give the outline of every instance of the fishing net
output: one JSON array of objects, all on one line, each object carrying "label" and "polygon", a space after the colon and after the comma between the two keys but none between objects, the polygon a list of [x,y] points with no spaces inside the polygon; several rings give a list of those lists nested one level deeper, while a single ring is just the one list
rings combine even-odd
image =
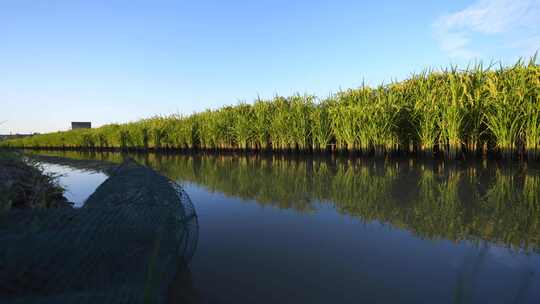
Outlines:
[{"label": "fishing net", "polygon": [[126,161],[111,173],[110,177],[90,196],[82,208],[66,208],[34,210],[15,210],[7,212],[0,220],[0,303],[170,303],[171,294],[179,294],[178,289],[189,288],[181,278],[185,278],[188,271],[187,264],[193,255],[197,244],[198,230],[197,216],[189,198],[180,185],[157,173],[132,161]]}]

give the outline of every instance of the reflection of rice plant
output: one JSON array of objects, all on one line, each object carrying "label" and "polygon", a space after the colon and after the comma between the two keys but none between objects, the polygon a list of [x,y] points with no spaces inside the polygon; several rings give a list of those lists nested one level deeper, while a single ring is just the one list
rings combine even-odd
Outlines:
[{"label": "reflection of rice plant", "polygon": [[[494,169],[492,163],[465,168],[442,162],[434,164],[429,162],[414,160],[399,162],[385,160],[291,157],[282,155],[262,156],[203,155],[187,156],[159,154],[135,154],[134,158],[153,167],[174,180],[195,183],[211,191],[219,192],[261,205],[294,210],[300,212],[312,212],[318,209],[317,202],[329,203],[340,213],[355,217],[363,221],[377,221],[411,231],[420,237],[431,238],[446,238],[454,241],[465,240],[476,242],[484,240],[513,247],[540,250],[540,177],[537,172],[523,168],[506,167]],[[122,155],[113,153],[77,154],[73,152],[50,152],[54,155],[78,158],[94,158],[117,163],[122,162]]]},{"label": "reflection of rice plant", "polygon": [[439,224],[447,227],[447,233],[452,235],[452,239],[456,239],[458,240],[463,238],[464,216],[465,208],[461,205],[461,201],[458,192],[461,175],[459,171],[450,171],[447,177],[442,182],[438,184],[438,209],[437,214],[443,215],[439,219]]},{"label": "reflection of rice plant", "polygon": [[381,164],[366,164],[361,162],[357,163],[347,163],[343,162],[338,164],[336,173],[333,179],[332,185],[331,198],[340,212],[351,215],[361,217],[364,221],[377,220],[383,221],[388,220],[387,216],[392,217],[390,211],[394,205],[391,188],[397,176],[397,169],[393,166],[381,166]]},{"label": "reflection of rice plant", "polygon": [[538,200],[538,194],[540,185],[537,175],[521,174],[517,174],[506,169],[497,169],[495,179],[492,185],[485,195],[483,205],[483,213],[491,217],[487,219],[490,229],[490,234],[500,239],[506,243],[518,247],[538,246],[540,239],[538,232],[540,228],[540,222]]},{"label": "reflection of rice plant", "polygon": [[436,197],[435,188],[437,184],[433,170],[427,169],[423,166],[421,166],[420,171],[420,176],[418,184],[419,193],[419,197],[421,201],[432,202],[436,201]]},{"label": "reflection of rice plant", "polygon": [[527,174],[524,178],[523,187],[523,203],[527,205],[528,210],[533,214],[537,214],[540,213],[540,176]]},{"label": "reflection of rice plant", "polygon": [[500,212],[504,210],[507,205],[515,203],[519,200],[516,198],[517,192],[514,188],[515,184],[514,176],[508,172],[505,172],[499,169],[496,172],[495,181],[493,185],[487,192],[484,199],[489,203],[491,208],[495,207],[496,211]]},{"label": "reflection of rice plant", "polygon": [[418,183],[418,194],[412,207],[410,214],[409,225],[415,226],[415,231],[422,235],[430,237],[440,237],[442,231],[444,231],[444,236],[455,240],[459,240],[464,238],[463,233],[464,225],[463,220],[464,209],[459,196],[459,184],[461,180],[461,174],[459,171],[451,170],[449,172],[437,173],[434,170],[421,167]]}]

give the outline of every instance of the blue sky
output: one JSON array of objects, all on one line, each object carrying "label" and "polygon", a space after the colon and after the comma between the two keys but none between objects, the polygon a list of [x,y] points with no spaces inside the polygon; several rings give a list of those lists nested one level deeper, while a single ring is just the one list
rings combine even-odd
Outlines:
[{"label": "blue sky", "polygon": [[372,85],[404,78],[427,67],[443,67],[453,63],[463,66],[474,60],[499,60],[506,64],[513,63],[519,56],[531,56],[540,46],[540,0],[408,1],[283,1],[279,0],[237,1],[76,1],[0,0],[0,123],[0,134],[12,132],[44,132],[67,129],[71,120],[92,121],[94,125],[129,121],[158,114],[189,113],[241,101],[251,101],[258,96],[289,95],[295,93],[311,93],[323,97],[342,88],[358,87],[363,81]]}]

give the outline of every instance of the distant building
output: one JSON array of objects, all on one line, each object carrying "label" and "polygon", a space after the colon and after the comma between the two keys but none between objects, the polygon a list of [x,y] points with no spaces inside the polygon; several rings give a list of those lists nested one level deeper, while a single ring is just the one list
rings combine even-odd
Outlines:
[{"label": "distant building", "polygon": [[90,129],[91,127],[91,122],[71,122],[71,128],[74,129]]}]

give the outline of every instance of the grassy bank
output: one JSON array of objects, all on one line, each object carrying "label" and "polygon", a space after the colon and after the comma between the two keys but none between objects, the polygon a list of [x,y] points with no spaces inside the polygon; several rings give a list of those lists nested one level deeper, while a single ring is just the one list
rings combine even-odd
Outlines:
[{"label": "grassy bank", "polygon": [[63,195],[64,189],[58,185],[56,177],[52,175],[44,173],[38,165],[29,161],[24,161],[21,155],[10,152],[0,151],[0,212],[8,210],[12,208],[44,208],[69,206],[69,204]]},{"label": "grassy bank", "polygon": [[465,155],[491,155],[509,158],[516,156],[536,160],[540,155],[540,67],[533,56],[528,62],[520,61],[509,67],[486,67],[479,64],[463,70],[451,68],[440,71],[433,70],[414,75],[407,80],[373,88],[365,86],[340,92],[325,99],[307,95],[296,95],[289,97],[276,97],[270,100],[257,100],[252,104],[243,103],[185,116],[175,115],[151,118],[124,124],[113,124],[90,130],[78,130],[52,133],[0,143],[4,146],[23,147],[110,149],[190,149],[297,151],[303,152],[322,151],[340,151],[364,155],[417,154],[428,156],[436,155],[451,159],[459,158]]}]

